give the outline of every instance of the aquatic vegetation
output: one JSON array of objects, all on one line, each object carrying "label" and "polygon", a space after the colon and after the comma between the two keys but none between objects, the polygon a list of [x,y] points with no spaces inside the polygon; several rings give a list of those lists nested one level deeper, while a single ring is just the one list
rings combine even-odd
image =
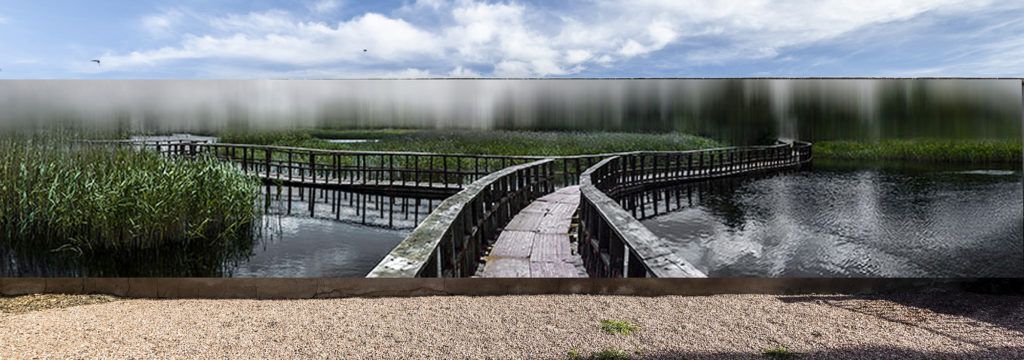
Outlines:
[{"label": "aquatic vegetation", "polygon": [[[405,151],[472,154],[556,156],[635,151],[639,149],[654,151],[687,150],[723,146],[719,142],[706,138],[678,132],[662,133],[584,132],[496,131],[464,130],[330,130],[319,129],[315,130],[285,130],[274,132],[258,132],[247,134],[221,134],[221,141],[227,143],[244,143],[303,147],[342,150],[386,151]],[[379,141],[359,143],[331,143],[323,139],[374,139]]]},{"label": "aquatic vegetation", "polygon": [[117,264],[118,255],[192,247],[227,248],[250,231],[259,214],[256,204],[259,193],[259,181],[244,174],[228,163],[205,157],[194,159],[171,159],[152,152],[125,148],[73,145],[65,141],[40,141],[36,139],[5,139],[0,142],[0,243],[17,250],[32,249],[74,255],[104,254],[103,260]]},{"label": "aquatic vegetation", "polygon": [[888,139],[875,143],[856,141],[823,141],[814,143],[814,158],[870,160],[902,160],[948,162],[1020,162],[1022,158],[1022,146],[1020,141],[1007,140],[951,139]]}]

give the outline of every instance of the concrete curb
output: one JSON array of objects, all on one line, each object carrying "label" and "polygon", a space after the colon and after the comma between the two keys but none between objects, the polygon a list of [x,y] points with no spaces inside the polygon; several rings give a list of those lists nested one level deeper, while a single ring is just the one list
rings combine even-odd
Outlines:
[{"label": "concrete curb", "polygon": [[547,294],[579,294],[645,296],[676,295],[753,294],[785,295],[790,294],[855,294],[934,290],[960,290],[993,281],[1012,283],[1019,290],[1023,279],[942,279],[844,278],[707,278],[587,279],[451,278],[379,279],[357,278],[0,278],[0,295],[11,296],[44,293],[83,294],[104,294],[133,298],[292,299],[367,297],[542,295]]}]

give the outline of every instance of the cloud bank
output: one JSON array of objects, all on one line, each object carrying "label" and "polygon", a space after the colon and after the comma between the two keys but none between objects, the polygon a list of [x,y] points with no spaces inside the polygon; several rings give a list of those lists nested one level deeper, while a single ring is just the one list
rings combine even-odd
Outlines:
[{"label": "cloud bank", "polygon": [[[1020,13],[1024,5],[977,1],[929,0],[864,1],[831,0],[755,1],[738,2],[657,0],[576,2],[564,6],[503,2],[420,0],[396,9],[347,14],[339,21],[326,21],[321,15],[345,9],[338,1],[313,1],[302,11],[278,9],[207,16],[174,9],[141,18],[142,27],[156,38],[173,38],[164,46],[121,52],[111,51],[103,55],[105,72],[131,72],[166,66],[187,67],[206,76],[241,77],[540,77],[616,73],[615,69],[657,68],[665,75],[688,74],[687,70],[741,63],[762,62],[800,67],[799,62],[811,59],[820,65],[860,51],[842,45],[863,41],[862,34],[874,34],[874,38],[912,38],[935,28],[916,29],[917,33],[883,33],[896,25],[975,14]],[[941,57],[981,54],[955,63],[929,67],[894,66],[910,75],[942,74],[970,69],[977,73],[1022,71],[1022,56],[1002,57],[998,54],[1024,54],[1024,43],[1018,38],[972,44],[971,48]],[[840,54],[809,56],[800,52],[821,46],[838,48]],[[1023,26],[1008,19],[1011,29]]]}]

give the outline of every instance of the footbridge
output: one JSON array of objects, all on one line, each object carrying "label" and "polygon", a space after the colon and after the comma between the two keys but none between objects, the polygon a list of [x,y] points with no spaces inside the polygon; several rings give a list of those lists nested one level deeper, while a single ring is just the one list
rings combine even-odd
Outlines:
[{"label": "footbridge", "polygon": [[[803,167],[812,161],[811,143],[789,142],[768,146],[734,147],[675,152],[637,152],[583,156],[587,168],[579,167],[580,157],[545,158],[504,168],[482,177],[445,201],[408,237],[381,261],[367,277],[570,277],[584,275],[595,277],[705,277],[703,273],[666,247],[664,241],[651,232],[626,210],[630,194],[671,184],[736,176]],[[555,168],[576,163],[577,174],[565,171],[556,175]],[[568,201],[578,192],[579,201]],[[577,181],[565,180],[578,175]]]},{"label": "footbridge", "polygon": [[128,146],[153,151],[172,157],[200,158],[209,157],[232,163],[246,173],[258,177],[266,185],[310,187],[395,196],[411,195],[444,200],[369,273],[367,277],[704,277],[703,273],[665,246],[665,242],[642,225],[636,215],[638,193],[674,184],[797,168],[812,162],[812,144],[803,142],[778,143],[770,146],[732,147],[674,152],[635,152],[554,157],[331,150],[187,140],[157,141],[86,141],[79,144]]}]

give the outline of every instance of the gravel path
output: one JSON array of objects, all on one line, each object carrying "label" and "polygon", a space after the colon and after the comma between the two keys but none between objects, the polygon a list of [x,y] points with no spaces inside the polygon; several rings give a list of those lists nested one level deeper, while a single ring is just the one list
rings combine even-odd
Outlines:
[{"label": "gravel path", "polygon": [[[514,359],[518,358],[565,359],[572,350],[584,356],[609,348],[622,349],[636,358],[763,358],[764,349],[784,346],[802,358],[842,359],[847,358],[1023,358],[1024,350],[1024,297],[962,294],[917,294],[876,298],[837,296],[793,296],[727,295],[699,297],[534,296],[289,300],[128,300],[0,316],[0,359],[45,358],[371,358],[383,359],[430,358]],[[599,322],[604,319],[625,320],[640,326],[631,336],[602,333]]]}]

